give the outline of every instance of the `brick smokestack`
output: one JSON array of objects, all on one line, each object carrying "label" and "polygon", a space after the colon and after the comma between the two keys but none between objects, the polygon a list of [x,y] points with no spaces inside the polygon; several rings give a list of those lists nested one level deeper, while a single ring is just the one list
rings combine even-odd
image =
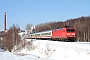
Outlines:
[{"label": "brick smokestack", "polygon": [[4,12],[4,31],[6,31],[6,12]]}]

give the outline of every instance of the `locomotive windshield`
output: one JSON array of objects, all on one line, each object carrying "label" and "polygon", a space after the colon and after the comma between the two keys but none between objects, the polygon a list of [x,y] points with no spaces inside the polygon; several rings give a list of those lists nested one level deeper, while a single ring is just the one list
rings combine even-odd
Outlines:
[{"label": "locomotive windshield", "polygon": [[67,32],[75,32],[75,30],[73,29],[67,29]]}]

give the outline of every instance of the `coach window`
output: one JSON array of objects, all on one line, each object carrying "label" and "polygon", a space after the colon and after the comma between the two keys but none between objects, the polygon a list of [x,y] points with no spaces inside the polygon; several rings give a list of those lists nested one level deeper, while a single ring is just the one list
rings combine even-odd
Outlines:
[{"label": "coach window", "polygon": [[49,32],[48,35],[51,35],[51,32]]},{"label": "coach window", "polygon": [[37,35],[40,36],[40,34]]},{"label": "coach window", "polygon": [[49,35],[49,33],[45,33],[45,35]]},{"label": "coach window", "polygon": [[43,35],[44,35],[44,33],[40,34]]}]

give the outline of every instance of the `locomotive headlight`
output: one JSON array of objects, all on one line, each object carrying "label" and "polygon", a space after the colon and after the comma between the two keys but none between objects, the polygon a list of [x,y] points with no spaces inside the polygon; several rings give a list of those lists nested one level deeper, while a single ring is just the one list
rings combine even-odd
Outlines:
[{"label": "locomotive headlight", "polygon": [[75,35],[75,33],[72,33],[72,35]]},{"label": "locomotive headlight", "polygon": [[70,33],[67,33],[67,35],[70,35]]}]

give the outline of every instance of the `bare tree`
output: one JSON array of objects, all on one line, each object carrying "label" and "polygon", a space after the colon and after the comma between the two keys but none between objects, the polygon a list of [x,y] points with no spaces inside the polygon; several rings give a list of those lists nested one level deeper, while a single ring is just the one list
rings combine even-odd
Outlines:
[{"label": "bare tree", "polygon": [[33,25],[31,24],[27,24],[26,27],[27,34],[32,32],[31,29]]},{"label": "bare tree", "polygon": [[20,37],[18,33],[19,29],[19,28],[14,25],[11,27],[10,28],[5,34],[3,39],[3,43],[2,43],[4,47],[8,47],[6,48],[11,52],[14,46],[18,44],[19,43],[21,38]]}]

